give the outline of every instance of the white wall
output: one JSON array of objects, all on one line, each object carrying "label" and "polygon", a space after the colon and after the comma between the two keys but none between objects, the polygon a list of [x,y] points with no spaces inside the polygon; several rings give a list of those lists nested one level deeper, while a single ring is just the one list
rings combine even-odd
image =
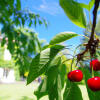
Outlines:
[{"label": "white wall", "polygon": [[15,82],[15,78],[14,71],[15,70],[11,69],[8,71],[8,74],[6,78],[6,73],[5,73],[3,68],[0,68],[0,81],[3,83],[14,83]]}]

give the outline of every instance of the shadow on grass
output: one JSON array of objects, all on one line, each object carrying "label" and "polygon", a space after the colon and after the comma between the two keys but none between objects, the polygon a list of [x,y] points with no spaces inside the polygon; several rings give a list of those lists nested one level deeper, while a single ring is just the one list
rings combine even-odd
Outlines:
[{"label": "shadow on grass", "polygon": [[33,100],[33,99],[26,96],[24,96],[19,100]]}]

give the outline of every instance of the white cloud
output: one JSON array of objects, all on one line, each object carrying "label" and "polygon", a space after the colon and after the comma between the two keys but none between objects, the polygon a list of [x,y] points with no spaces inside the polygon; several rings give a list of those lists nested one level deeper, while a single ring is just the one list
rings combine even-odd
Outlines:
[{"label": "white cloud", "polygon": [[37,7],[33,7],[36,9],[43,12],[47,13],[51,15],[56,15],[61,14],[61,9],[59,5],[59,3],[52,1],[51,3],[50,0],[47,2],[46,0],[42,0],[42,4],[41,4]]}]

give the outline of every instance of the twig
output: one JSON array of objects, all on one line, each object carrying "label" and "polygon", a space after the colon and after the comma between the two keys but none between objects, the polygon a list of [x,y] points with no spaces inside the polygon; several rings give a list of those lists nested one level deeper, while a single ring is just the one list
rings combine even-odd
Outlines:
[{"label": "twig", "polygon": [[79,61],[82,60],[85,53],[89,50],[89,51],[92,58],[96,51],[97,46],[98,48],[99,39],[94,40],[94,33],[96,25],[97,12],[99,5],[100,0],[95,0],[94,8],[93,13],[93,21],[91,34],[90,38],[88,42],[88,44],[86,44],[86,46],[85,50],[81,53],[80,52],[77,56],[77,60]]},{"label": "twig", "polygon": [[100,0],[95,0],[95,3],[93,13],[93,22],[91,34],[90,41],[93,41],[94,39],[94,33],[96,25],[97,12],[99,5]]}]

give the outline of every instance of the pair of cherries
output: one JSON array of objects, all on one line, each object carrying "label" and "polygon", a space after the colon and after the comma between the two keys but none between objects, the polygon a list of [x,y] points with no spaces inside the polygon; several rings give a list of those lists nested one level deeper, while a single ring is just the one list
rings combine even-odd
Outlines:
[{"label": "pair of cherries", "polygon": [[[96,76],[95,77],[88,79],[87,83],[89,88],[93,91],[100,91],[100,77]],[[94,59],[94,61],[93,59],[91,63],[90,61],[90,67],[92,69],[91,67],[93,67],[94,72],[95,71],[100,71],[100,61],[98,59]]]},{"label": "pair of cherries", "polygon": [[[88,87],[93,91],[99,91],[100,89],[100,77],[96,76],[96,77],[91,78],[87,80]],[[80,82],[83,78],[83,74],[81,70],[75,70],[68,73],[68,79],[73,82]],[[91,68],[91,64],[92,64],[94,72],[95,71],[99,71],[100,69],[100,61],[99,61],[96,59],[94,60],[91,62],[90,61],[90,66]]]}]

